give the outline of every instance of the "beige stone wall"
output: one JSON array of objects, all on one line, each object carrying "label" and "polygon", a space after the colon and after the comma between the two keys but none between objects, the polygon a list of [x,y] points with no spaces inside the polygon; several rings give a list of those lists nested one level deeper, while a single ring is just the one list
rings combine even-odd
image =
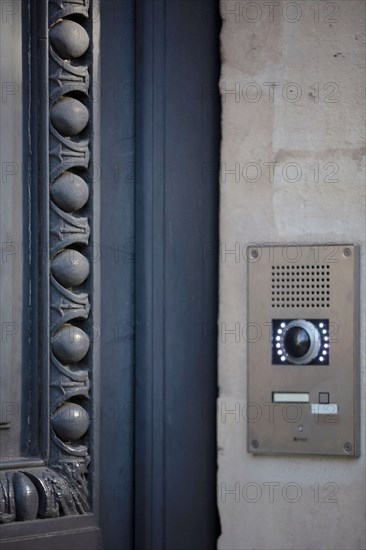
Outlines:
[{"label": "beige stone wall", "polygon": [[[365,548],[365,338],[361,343],[362,399],[362,439],[361,458],[353,460],[306,457],[254,457],[246,452],[246,424],[241,414],[246,402],[246,340],[224,332],[239,324],[242,329],[246,322],[246,265],[242,252],[249,243],[355,242],[361,245],[361,334],[365,335],[365,151],[365,2],[356,0],[318,1],[222,1],[222,73],[221,77],[222,113],[220,269],[218,464],[218,501],[222,530],[218,545],[219,549],[332,549],[353,550]],[[289,482],[301,487],[300,498],[294,503]],[[230,408],[235,414],[225,414]]]}]

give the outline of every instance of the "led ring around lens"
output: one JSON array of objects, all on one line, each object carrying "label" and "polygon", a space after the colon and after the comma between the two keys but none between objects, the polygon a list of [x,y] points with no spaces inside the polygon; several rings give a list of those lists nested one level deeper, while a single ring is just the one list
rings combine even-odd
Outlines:
[{"label": "led ring around lens", "polygon": [[[316,326],[310,322],[302,319],[291,321],[283,330],[280,341],[280,346],[283,351],[287,361],[291,362],[291,363],[300,365],[309,363],[318,356],[321,345],[321,339],[320,334]],[[295,328],[303,329],[309,338],[309,343],[307,351],[302,355],[296,357],[290,354],[287,349],[285,343],[286,337],[290,330]]]}]

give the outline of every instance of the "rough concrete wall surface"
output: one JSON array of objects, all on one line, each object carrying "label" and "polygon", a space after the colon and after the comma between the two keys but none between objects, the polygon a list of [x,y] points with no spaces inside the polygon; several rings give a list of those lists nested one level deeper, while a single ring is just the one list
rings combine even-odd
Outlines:
[{"label": "rough concrete wall surface", "polygon": [[[222,101],[222,140],[221,163],[219,366],[218,437],[218,502],[222,531],[218,544],[219,549],[312,549],[353,550],[366,548],[365,531],[365,262],[365,4],[363,0],[309,1],[234,1],[222,0],[222,71],[220,85]],[[245,409],[246,401],[246,377],[247,267],[244,253],[248,243],[357,243],[361,249],[361,458],[355,459],[298,456],[254,456],[247,453]]]}]

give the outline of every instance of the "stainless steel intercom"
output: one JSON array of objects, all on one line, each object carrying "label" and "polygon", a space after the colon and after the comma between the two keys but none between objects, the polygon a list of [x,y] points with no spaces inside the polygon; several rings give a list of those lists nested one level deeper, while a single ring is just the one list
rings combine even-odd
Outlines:
[{"label": "stainless steel intercom", "polygon": [[247,399],[248,451],[257,454],[301,454],[359,456],[359,375],[358,352],[359,345],[358,328],[358,251],[355,245],[318,245],[300,246],[293,244],[281,246],[251,246],[247,248],[248,270],[248,394]]}]

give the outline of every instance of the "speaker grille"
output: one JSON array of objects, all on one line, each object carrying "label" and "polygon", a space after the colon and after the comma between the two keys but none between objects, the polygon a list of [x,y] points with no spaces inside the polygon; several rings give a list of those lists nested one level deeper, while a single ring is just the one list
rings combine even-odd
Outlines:
[{"label": "speaker grille", "polygon": [[274,265],[272,268],[272,308],[320,308],[329,308],[330,304],[330,265]]}]

